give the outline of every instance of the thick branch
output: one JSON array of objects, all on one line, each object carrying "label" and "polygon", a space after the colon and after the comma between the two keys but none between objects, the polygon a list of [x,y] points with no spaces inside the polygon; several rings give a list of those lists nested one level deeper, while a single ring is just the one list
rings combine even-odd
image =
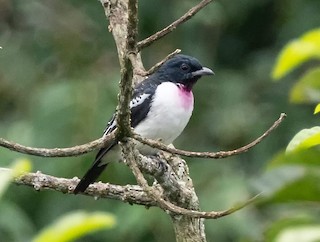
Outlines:
[{"label": "thick branch", "polygon": [[169,190],[174,193],[178,194],[181,188],[181,184],[179,184],[177,175],[174,173],[171,167],[164,159],[160,159],[157,157],[146,157],[139,154],[137,157],[137,162],[140,169],[146,174],[152,175],[159,183],[164,190]]},{"label": "thick branch", "polygon": [[[153,187],[149,187],[146,180],[144,178],[137,165],[135,163],[131,166],[138,178],[138,182],[145,187],[141,188],[141,186],[135,185],[130,185],[122,186],[99,182],[90,185],[82,195],[92,196],[96,199],[101,198],[107,198],[144,206],[158,206],[159,204],[162,209],[168,210],[177,214],[187,215],[189,216],[215,219],[232,213],[239,210],[254,201],[257,196],[249,200],[245,203],[238,205],[233,208],[224,211],[212,212],[202,212],[185,209],[177,206],[169,202],[164,200],[158,195],[154,193]],[[34,173],[27,173],[14,179],[14,183],[20,185],[24,185],[32,187],[37,191],[45,190],[46,189],[53,190],[64,193],[73,194],[74,187],[78,184],[79,180],[77,177],[71,179],[59,178],[38,172]],[[10,172],[10,169],[6,168],[0,168],[0,174],[3,173]],[[150,190],[152,194],[149,194]]]},{"label": "thick branch", "polygon": [[118,95],[117,118],[117,123],[118,137],[120,140],[125,137],[129,135],[131,131],[130,128],[130,113],[129,104],[131,99],[132,91],[132,79],[133,71],[132,66],[130,60],[126,57],[123,61],[123,65],[121,68],[121,72],[120,91]]},{"label": "thick branch", "polygon": [[[108,184],[99,182],[91,185],[87,188],[83,195],[91,196],[95,198],[106,198],[118,200],[132,204],[135,204],[147,206],[156,206],[156,204],[143,190],[140,186],[134,185],[128,185],[124,186]],[[78,184],[79,180],[78,178],[67,179],[65,178],[59,178],[41,173],[40,171],[35,173],[27,173],[19,177],[14,179],[14,183],[20,185],[24,185],[32,187],[38,191],[46,189],[54,190],[59,192],[73,194],[74,187]],[[11,169],[4,168],[0,168],[0,174],[3,172],[9,172]]]},{"label": "thick branch", "polygon": [[203,0],[197,5],[192,8],[186,13],[177,20],[172,23],[168,26],[145,39],[139,42],[138,41],[137,47],[139,51],[146,47],[150,45],[154,42],[158,40],[171,32],[175,29],[181,24],[185,22],[191,18],[197,13],[211,2],[214,0]]},{"label": "thick branch", "polygon": [[137,4],[137,0],[128,0],[127,12],[128,16],[124,23],[127,27],[126,31],[121,35],[125,35],[125,48],[123,52],[122,58],[120,58],[121,74],[120,87],[120,91],[118,95],[117,120],[118,133],[121,139],[128,136],[130,133],[131,126],[130,125],[130,113],[129,104],[131,99],[132,93],[132,89],[133,67],[130,59],[130,55],[135,55],[136,51],[136,46],[138,18],[137,14],[138,8]]}]

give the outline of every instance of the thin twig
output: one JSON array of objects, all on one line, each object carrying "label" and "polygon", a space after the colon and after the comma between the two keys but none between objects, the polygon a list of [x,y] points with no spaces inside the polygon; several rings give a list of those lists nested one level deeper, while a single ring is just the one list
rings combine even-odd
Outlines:
[{"label": "thin twig", "polygon": [[9,141],[2,138],[0,138],[0,146],[7,148],[13,151],[26,154],[43,157],[65,157],[78,156],[89,152],[103,147],[109,142],[114,140],[115,138],[115,132],[112,132],[106,136],[85,144],[67,148],[50,148],[52,149],[44,148],[39,148],[24,146],[20,144]]},{"label": "thin twig", "polygon": [[138,41],[137,47],[139,51],[146,47],[150,45],[154,42],[168,34],[178,27],[181,24],[185,22],[191,18],[202,9],[211,2],[214,0],[204,0],[200,2],[200,3],[193,7],[186,13],[178,19],[163,29],[159,31],[145,39],[139,42]]},{"label": "thin twig", "polygon": [[177,54],[181,52],[181,49],[176,49],[176,50],[165,57],[164,59],[157,63],[153,66],[147,71],[144,71],[138,70],[134,73],[141,76],[147,76],[152,74],[159,69],[160,66],[165,62]]},{"label": "thin twig", "polygon": [[236,212],[249,205],[256,201],[259,198],[260,194],[257,194],[257,195],[244,202],[238,204],[234,206],[229,209],[221,211],[208,211],[210,212],[202,211],[198,211],[186,209],[175,205],[167,201],[160,197],[157,198],[160,200],[157,200],[161,208],[166,209],[176,214],[181,215],[185,215],[197,218],[216,219],[229,215]]},{"label": "thin twig", "polygon": [[286,115],[285,113],[281,113],[280,117],[276,120],[272,126],[259,137],[250,143],[244,146],[234,150],[229,151],[207,152],[199,152],[189,151],[172,148],[158,141],[153,140],[142,137],[134,132],[131,137],[142,143],[161,150],[164,151],[174,154],[180,155],[188,157],[207,158],[211,158],[215,159],[228,157],[240,154],[246,152],[258,144],[265,138],[275,129],[279,126],[281,122],[285,119]]}]

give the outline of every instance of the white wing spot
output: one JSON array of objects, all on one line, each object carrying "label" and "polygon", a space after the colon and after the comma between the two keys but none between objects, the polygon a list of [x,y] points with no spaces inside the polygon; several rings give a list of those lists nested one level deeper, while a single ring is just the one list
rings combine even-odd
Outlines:
[{"label": "white wing spot", "polygon": [[138,106],[144,102],[151,94],[143,94],[139,96],[138,96],[131,100],[130,105],[129,104],[130,109]]},{"label": "white wing spot", "polygon": [[110,132],[117,124],[116,120],[112,120],[114,121],[111,123],[109,121],[108,126],[109,127],[105,130],[104,135],[106,135],[110,133]]},{"label": "white wing spot", "polygon": [[[129,104],[130,109],[138,106],[142,104],[151,94],[142,94],[131,100],[130,105]],[[105,130],[104,135],[106,135],[110,133],[110,131],[114,129],[117,124],[116,119],[114,119],[108,123],[108,128]]]}]

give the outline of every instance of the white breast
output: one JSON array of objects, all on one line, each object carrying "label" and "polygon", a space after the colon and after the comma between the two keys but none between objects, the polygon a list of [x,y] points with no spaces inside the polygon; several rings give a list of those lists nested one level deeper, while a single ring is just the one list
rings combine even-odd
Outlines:
[{"label": "white breast", "polygon": [[[193,95],[191,91],[189,92],[180,87],[173,83],[169,82],[166,82],[159,85],[154,96],[153,102],[150,110],[147,116],[140,124],[136,126],[135,131],[136,132],[144,137],[156,140],[160,138],[163,143],[168,144],[172,143],[181,133],[186,126],[191,116],[193,109]],[[147,151],[144,152],[145,149],[143,147],[142,153],[151,153]],[[138,148],[141,149],[142,147]]]}]

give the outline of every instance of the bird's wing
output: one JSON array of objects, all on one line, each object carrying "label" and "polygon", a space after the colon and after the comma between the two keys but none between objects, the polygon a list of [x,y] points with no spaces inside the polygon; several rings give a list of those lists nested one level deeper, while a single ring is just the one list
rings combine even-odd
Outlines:
[{"label": "bird's wing", "polygon": [[[147,115],[149,111],[153,96],[156,89],[150,87],[146,88],[144,81],[135,88],[132,99],[130,103],[131,117],[131,125],[134,129]],[[84,192],[88,186],[96,180],[109,163],[108,161],[104,162],[103,163],[102,158],[119,142],[116,140],[111,140],[104,148],[100,149],[96,156],[92,166],[86,173],[74,190],[74,193]],[[112,117],[108,123],[103,135],[107,135],[116,129],[117,124],[116,119],[116,112]]]}]

